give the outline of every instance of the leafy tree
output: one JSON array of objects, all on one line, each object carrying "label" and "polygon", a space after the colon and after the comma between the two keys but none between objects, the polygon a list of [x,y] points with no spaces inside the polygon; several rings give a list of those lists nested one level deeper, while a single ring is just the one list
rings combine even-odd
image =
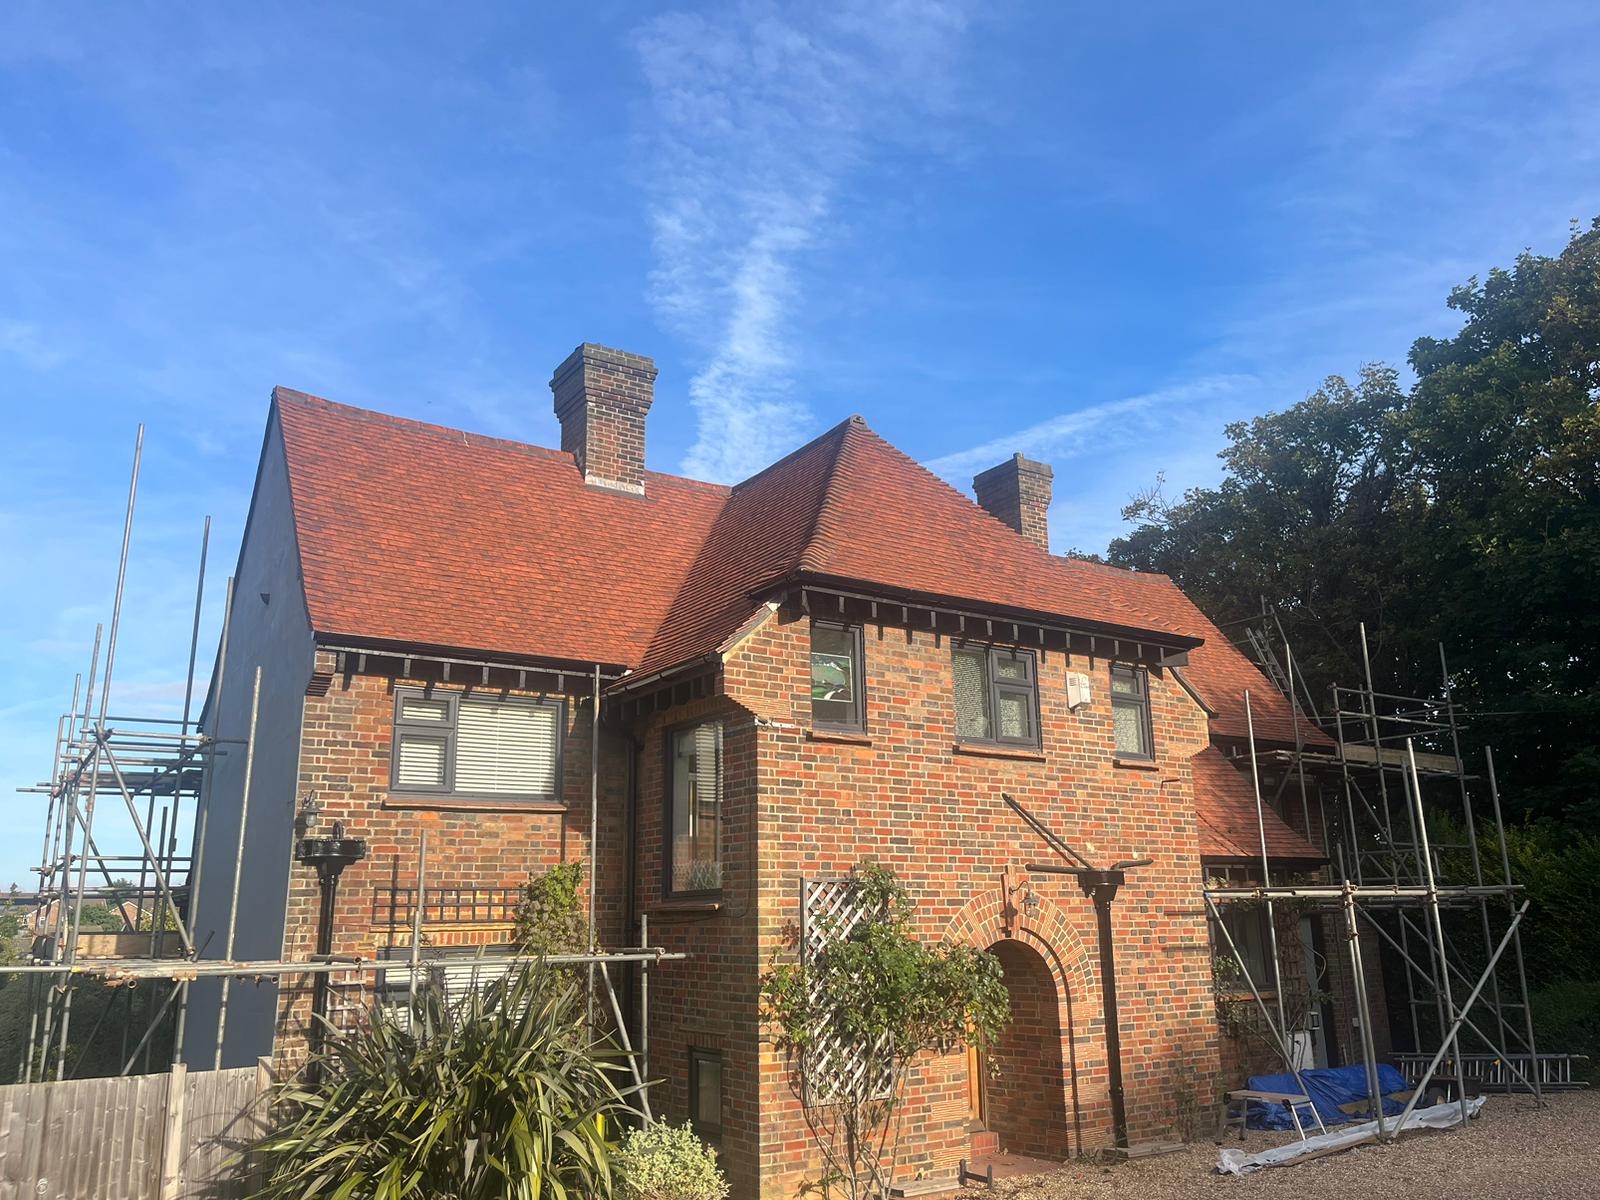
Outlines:
[{"label": "leafy tree", "polygon": [[1453,695],[1471,714],[1464,752],[1480,762],[1481,744],[1493,742],[1510,815],[1544,816],[1585,827],[1600,819],[1600,751],[1592,734],[1600,706],[1600,434],[1600,224],[1598,219],[1554,257],[1523,253],[1512,267],[1454,289],[1447,302],[1465,318],[1455,337],[1418,339],[1409,354],[1416,381],[1407,388],[1392,367],[1365,366],[1353,384],[1336,377],[1287,410],[1228,426],[1224,481],[1169,502],[1158,487],[1136,498],[1124,513],[1137,526],[1107,551],[1112,563],[1168,573],[1213,617],[1224,622],[1275,605],[1313,691],[1360,680],[1358,624],[1367,623],[1378,689],[1434,697],[1440,692],[1438,642],[1450,649]]},{"label": "leafy tree", "polygon": [[[96,903],[83,905],[79,922],[80,931],[87,930],[96,930],[114,932],[119,932],[125,929],[125,921],[121,912],[118,908],[109,905]],[[67,919],[70,923],[70,914]]]},{"label": "leafy tree", "polygon": [[334,1032],[314,1064],[320,1085],[291,1079],[272,1098],[289,1119],[254,1148],[268,1182],[257,1196],[272,1200],[330,1197],[336,1200],[502,1200],[564,1200],[612,1196],[615,1180],[607,1126],[630,1112],[619,1051],[594,1039],[584,1018],[582,990],[573,974],[530,964],[451,1005],[437,984],[420,989],[407,1026],[378,1014],[348,1032]]},{"label": "leafy tree", "polygon": [[[824,1193],[857,1198],[890,1194],[898,1157],[899,1116],[915,1059],[925,1052],[948,1054],[972,1040],[987,1049],[1010,1019],[1009,1000],[998,959],[983,950],[951,943],[929,946],[913,933],[911,899],[891,869],[865,861],[852,874],[864,911],[881,915],[819,939],[822,945],[800,961],[774,965],[763,978],[761,991],[768,1038],[790,1063],[791,1081],[826,1167],[815,1186]],[[837,1046],[850,1047],[859,1057],[854,1072],[825,1070]]]}]

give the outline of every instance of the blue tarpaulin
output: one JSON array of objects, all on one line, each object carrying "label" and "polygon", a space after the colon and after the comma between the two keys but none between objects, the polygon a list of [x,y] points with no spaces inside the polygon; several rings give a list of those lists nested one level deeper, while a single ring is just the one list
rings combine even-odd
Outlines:
[{"label": "blue tarpaulin", "polygon": [[[1366,1109],[1354,1114],[1341,1111],[1340,1105],[1368,1101],[1368,1082],[1364,1065],[1302,1070],[1298,1080],[1290,1073],[1251,1077],[1245,1083],[1248,1090],[1291,1093],[1303,1091],[1309,1096],[1325,1126],[1366,1119],[1371,1115]],[[1248,1128],[1282,1130],[1294,1128],[1286,1105],[1253,1101],[1248,1116]],[[1385,1096],[1409,1090],[1410,1085],[1398,1069],[1388,1064],[1378,1064],[1379,1091]],[[1382,1104],[1385,1115],[1397,1115],[1404,1110],[1404,1102],[1385,1099]],[[1300,1114],[1303,1125],[1314,1132],[1316,1123],[1302,1104]]]}]

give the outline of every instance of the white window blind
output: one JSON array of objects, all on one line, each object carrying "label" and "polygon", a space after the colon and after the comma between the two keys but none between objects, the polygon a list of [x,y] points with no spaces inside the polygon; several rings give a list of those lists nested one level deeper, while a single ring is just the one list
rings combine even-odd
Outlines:
[{"label": "white window blind", "polygon": [[392,787],[414,791],[544,801],[557,799],[560,792],[560,767],[564,706],[558,702],[505,695],[403,690],[399,693],[396,711]]},{"label": "white window blind", "polygon": [[709,723],[673,734],[673,786],[671,806],[671,890],[675,892],[712,891],[721,886],[720,838],[722,787],[721,752],[721,724]]},{"label": "white window blind", "polygon": [[395,778],[398,785],[404,787],[440,788],[446,785],[447,744],[444,739],[405,735],[400,738]]},{"label": "white window blind", "polygon": [[455,771],[456,792],[510,795],[553,795],[556,790],[556,765],[558,741],[557,712],[553,707],[508,701],[464,697],[458,707]]}]

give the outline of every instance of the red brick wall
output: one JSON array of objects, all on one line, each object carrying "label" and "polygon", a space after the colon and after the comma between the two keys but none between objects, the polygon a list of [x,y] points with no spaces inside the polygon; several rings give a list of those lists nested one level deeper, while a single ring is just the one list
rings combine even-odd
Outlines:
[{"label": "red brick wall", "polygon": [[[1092,905],[1069,878],[1039,876],[1024,884],[1023,864],[1053,857],[1047,847],[1005,806],[1000,794],[1008,791],[1097,863],[1151,856],[1155,865],[1135,871],[1115,906],[1128,1111],[1134,1138],[1162,1135],[1175,1121],[1172,1083],[1179,1074],[1214,1081],[1217,1047],[1208,940],[1196,883],[1200,876],[1188,759],[1206,744],[1205,716],[1167,674],[1151,675],[1158,759],[1143,769],[1114,762],[1107,662],[1052,651],[1039,666],[1043,753],[1022,756],[956,750],[950,640],[941,633],[873,625],[866,630],[867,745],[811,736],[808,683],[809,620],[787,610],[753,635],[725,666],[726,692],[767,720],[759,726],[760,958],[781,952],[804,877],[842,873],[866,856],[892,865],[911,890],[924,936],[961,938],[986,946],[1012,935],[1036,949],[1052,966],[1063,1047],[1061,1102],[1069,1123],[1045,1150],[1062,1156],[1109,1142],[1110,1120]],[[957,1055],[921,1063],[910,1094],[903,1144],[906,1174],[948,1175],[967,1150],[966,1062]],[[761,1055],[761,1195],[789,1195],[817,1166],[783,1063],[765,1046]],[[1069,665],[1094,678],[1095,702],[1075,715],[1066,706],[1065,678]],[[1017,884],[1009,920],[1002,880]]]},{"label": "red brick wall", "polygon": [[[951,643],[943,633],[868,624],[865,635],[868,731],[861,742],[812,734],[809,709],[809,619],[785,609],[750,636],[726,661],[719,694],[602,731],[600,858],[602,942],[614,946],[637,940],[624,926],[629,760],[637,767],[636,907],[650,920],[650,942],[691,955],[651,971],[650,1070],[656,1111],[676,1120],[686,1116],[689,1049],[720,1051],[723,1061],[722,1153],[737,1198],[790,1196],[818,1165],[785,1065],[759,1036],[759,974],[788,947],[804,878],[842,874],[865,856],[890,864],[911,889],[922,935],[999,947],[1017,986],[1014,1046],[1027,1033],[1039,1049],[1009,1073],[1027,1087],[992,1094],[991,1119],[1013,1149],[1062,1157],[1110,1142],[1110,1120],[1093,908],[1071,879],[1026,874],[1025,865],[1053,854],[1000,800],[1007,791],[1096,863],[1151,856],[1155,864],[1134,871],[1114,907],[1128,1111],[1134,1140],[1168,1135],[1182,1121],[1185,1098],[1209,1100],[1218,1084],[1219,1048],[1188,759],[1207,743],[1204,715],[1166,673],[1151,672],[1157,761],[1140,767],[1114,761],[1106,662],[1051,650],[1040,663],[1041,753],[977,753],[955,747]],[[589,720],[586,696],[569,696],[563,811],[397,807],[388,790],[394,687],[399,680],[374,674],[335,677],[327,695],[307,697],[299,794],[317,793],[324,833],[335,819],[371,843],[370,859],[347,870],[340,896],[335,952],[367,955],[408,944],[409,932],[374,918],[374,890],[414,886],[417,833],[430,830],[428,879],[436,886],[512,886],[554,862],[588,858]],[[675,901],[664,894],[662,838],[668,728],[709,717],[724,722],[723,892],[711,901]],[[949,1175],[969,1146],[966,1056],[922,1060],[908,1094],[901,1177]],[[312,952],[318,895],[314,872],[292,864],[286,956]],[[280,1001],[279,1060],[302,1054],[310,980],[288,979]],[[425,927],[430,944],[504,941],[505,925]],[[1067,670],[1090,673],[1095,698],[1076,715],[1065,706]],[[1331,937],[1330,961],[1337,972],[1345,943]]]},{"label": "red brick wall", "polygon": [[[757,739],[753,716],[724,697],[712,697],[682,704],[637,723],[632,730],[639,748],[637,870],[639,908],[649,921],[650,943],[691,955],[686,960],[665,962],[650,971],[650,1072],[660,1082],[650,1093],[656,1113],[678,1122],[688,1117],[688,1072],[690,1049],[720,1051],[723,1063],[722,1134],[714,1139],[736,1197],[754,1196],[757,1186],[757,1148],[762,1128],[758,985],[764,961],[757,941],[756,846],[754,839]],[[672,727],[716,719],[723,724],[723,884],[719,898],[676,902],[666,896],[662,834],[667,796],[667,734]]]},{"label": "red brick wall", "polygon": [[[316,832],[326,836],[339,820],[347,837],[367,839],[368,857],[343,872],[335,917],[334,953],[375,957],[384,949],[410,946],[408,916],[388,916],[383,898],[390,889],[416,887],[420,833],[428,830],[428,888],[512,887],[560,861],[589,862],[590,788],[590,701],[586,694],[568,696],[562,787],[567,809],[536,811],[512,803],[459,808],[391,796],[389,789],[395,686],[431,684],[439,690],[461,690],[465,684],[442,682],[436,668],[417,663],[407,680],[374,674],[336,675],[326,695],[306,697],[298,791],[300,800],[312,793],[321,809]],[[602,726],[598,922],[602,944],[622,945],[623,849],[627,762],[614,732]],[[315,949],[320,893],[315,870],[290,862],[284,956],[308,957]],[[311,999],[310,978],[290,976],[282,984],[274,1057],[285,1066],[304,1057]],[[506,942],[511,929],[505,920],[469,924],[423,924],[423,946],[490,945]],[[317,670],[333,673],[337,657],[319,651]]]},{"label": "red brick wall", "polygon": [[1044,1157],[1063,1157],[1062,1132],[1068,1128],[1062,1037],[1055,980],[1041,954],[1019,941],[1007,939],[993,948],[1001,963],[1012,1006],[1012,1024],[1002,1035],[989,1056],[992,1066],[985,1079],[984,1126],[998,1134],[1002,1151]]}]

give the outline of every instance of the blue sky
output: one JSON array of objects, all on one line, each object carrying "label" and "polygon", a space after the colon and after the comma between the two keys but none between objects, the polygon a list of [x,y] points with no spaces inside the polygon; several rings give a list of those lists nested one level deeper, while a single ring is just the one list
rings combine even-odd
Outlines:
[{"label": "blue sky", "polygon": [[[1591,4],[1059,5],[913,0],[699,8],[626,4],[59,5],[11,2],[0,13],[0,790],[47,772],[53,726],[109,607],[135,426],[148,428],[113,708],[171,712],[180,696],[202,519],[215,517],[202,661],[215,641],[273,384],[474,430],[552,444],[549,371],[582,339],[653,355],[661,369],[648,449],[653,468],[733,481],[852,412],[958,484],[1016,449],[1055,464],[1055,548],[1104,549],[1128,495],[1165,471],[1170,490],[1215,481],[1224,422],[1294,403],[1328,373],[1402,357],[1413,336],[1450,331],[1447,289],[1528,247],[1555,251],[1572,220],[1600,214],[1600,15]],[[31,797],[0,803],[0,880],[28,880],[41,818]]]}]

